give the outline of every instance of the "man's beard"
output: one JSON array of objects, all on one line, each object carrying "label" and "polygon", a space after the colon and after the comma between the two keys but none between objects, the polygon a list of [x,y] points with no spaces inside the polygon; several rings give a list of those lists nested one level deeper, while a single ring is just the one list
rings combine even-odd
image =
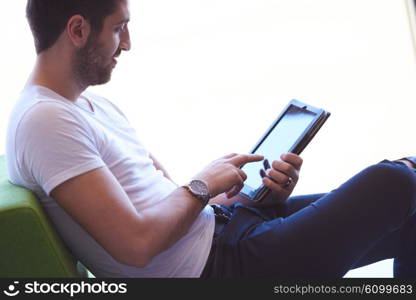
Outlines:
[{"label": "man's beard", "polygon": [[107,83],[111,79],[111,75],[113,67],[111,63],[107,61],[106,57],[103,53],[102,46],[97,42],[97,38],[95,36],[91,36],[88,40],[85,46],[78,51],[75,55],[74,66],[74,74],[80,88],[84,89],[89,86],[102,84]]}]

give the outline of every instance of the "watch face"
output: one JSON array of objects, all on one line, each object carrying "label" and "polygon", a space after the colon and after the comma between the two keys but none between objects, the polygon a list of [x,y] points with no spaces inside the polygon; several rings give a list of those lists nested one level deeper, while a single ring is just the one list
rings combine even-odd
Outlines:
[{"label": "watch face", "polygon": [[209,194],[208,185],[207,187],[206,183],[200,180],[192,180],[189,185],[193,192],[200,195],[205,196]]}]

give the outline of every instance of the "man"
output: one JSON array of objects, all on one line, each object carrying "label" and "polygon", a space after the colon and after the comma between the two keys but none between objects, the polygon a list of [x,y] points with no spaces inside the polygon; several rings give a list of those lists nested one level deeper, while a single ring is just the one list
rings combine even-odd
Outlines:
[{"label": "man", "polygon": [[129,28],[129,13],[127,0],[28,0],[27,15],[34,37],[38,56],[34,70],[11,116],[8,130],[7,161],[11,181],[34,191],[62,237],[75,256],[98,277],[178,277],[243,276],[342,276],[351,268],[389,257],[397,257],[397,276],[408,276],[416,274],[414,259],[415,247],[415,223],[416,179],[411,161],[384,162],[368,168],[331,193],[288,198],[297,182],[303,159],[293,154],[282,155],[281,160],[273,162],[262,182],[272,191],[268,207],[255,207],[239,193],[247,176],[239,169],[244,164],[262,160],[260,155],[231,154],[214,161],[190,180],[189,184],[178,187],[170,178],[167,172],[137,139],[135,133],[120,110],[108,100],[84,91],[90,86],[108,82],[121,52],[130,50]]}]

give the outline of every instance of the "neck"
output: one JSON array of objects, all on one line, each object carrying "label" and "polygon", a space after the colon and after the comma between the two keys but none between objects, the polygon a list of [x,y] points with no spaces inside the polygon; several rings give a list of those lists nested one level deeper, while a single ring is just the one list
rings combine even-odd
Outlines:
[{"label": "neck", "polygon": [[52,90],[67,99],[72,101],[76,101],[80,95],[86,88],[79,85],[74,76],[71,63],[71,54],[64,57],[52,49],[49,49],[38,55],[34,69],[28,81],[28,84],[35,85],[40,85],[48,88]]}]

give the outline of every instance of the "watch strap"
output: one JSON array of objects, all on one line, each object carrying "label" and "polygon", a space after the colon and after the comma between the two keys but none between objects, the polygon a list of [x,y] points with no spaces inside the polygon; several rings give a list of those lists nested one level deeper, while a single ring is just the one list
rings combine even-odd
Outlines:
[{"label": "watch strap", "polygon": [[[203,203],[204,206],[207,205],[207,204],[211,197],[209,192],[207,183],[201,180],[193,180],[187,184],[182,186],[184,188],[193,196]],[[195,190],[195,186],[193,189],[192,185],[196,183],[196,182],[203,185],[205,191],[197,192],[199,191]]]}]

